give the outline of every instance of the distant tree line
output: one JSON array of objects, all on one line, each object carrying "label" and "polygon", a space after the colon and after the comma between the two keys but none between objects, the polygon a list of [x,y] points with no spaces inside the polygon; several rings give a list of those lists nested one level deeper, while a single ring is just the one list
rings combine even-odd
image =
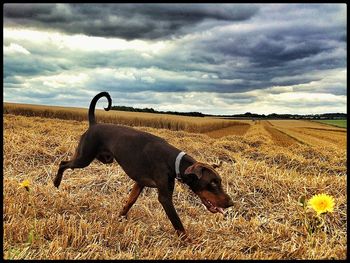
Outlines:
[{"label": "distant tree line", "polygon": [[159,111],[155,110],[152,108],[136,108],[128,106],[112,106],[111,109],[114,110],[122,111],[137,112],[143,112],[161,114],[165,114],[180,115],[185,116],[202,117],[206,116],[205,114],[198,112],[185,112],[167,111]]},{"label": "distant tree line", "polygon": [[187,116],[200,117],[210,116],[215,117],[229,118],[256,119],[347,119],[347,113],[335,113],[313,114],[302,115],[296,114],[280,114],[274,113],[266,115],[264,114],[258,114],[247,112],[243,114],[227,115],[214,115],[204,114],[200,112],[187,112],[165,111],[158,111],[151,108],[136,108],[128,106],[112,106],[111,109],[120,111],[139,112],[143,112],[161,114],[167,114]]},{"label": "distant tree line", "polygon": [[247,112],[245,114],[225,115],[220,115],[220,117],[228,118],[232,118],[259,119],[346,119],[348,114],[344,113],[334,113],[314,114],[308,114],[304,115],[294,114],[280,114],[274,113],[266,115],[264,114],[258,114]]}]

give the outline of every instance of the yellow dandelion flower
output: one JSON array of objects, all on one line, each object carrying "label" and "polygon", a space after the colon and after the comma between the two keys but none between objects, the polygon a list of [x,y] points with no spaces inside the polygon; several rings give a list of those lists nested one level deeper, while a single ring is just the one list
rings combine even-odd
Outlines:
[{"label": "yellow dandelion flower", "polygon": [[24,180],[23,182],[19,184],[20,186],[20,188],[24,188],[28,191],[29,191],[30,181],[28,180]]},{"label": "yellow dandelion flower", "polygon": [[335,203],[334,199],[332,196],[325,194],[318,194],[316,195],[315,195],[310,199],[308,203],[310,207],[311,207],[316,211],[318,215],[327,212],[333,212],[334,207]]}]

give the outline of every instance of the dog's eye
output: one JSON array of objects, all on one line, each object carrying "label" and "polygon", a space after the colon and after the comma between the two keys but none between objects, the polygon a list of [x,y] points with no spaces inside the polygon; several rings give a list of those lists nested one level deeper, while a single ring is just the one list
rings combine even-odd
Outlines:
[{"label": "dog's eye", "polygon": [[217,188],[217,186],[218,186],[216,182],[214,182],[214,181],[210,183],[210,186],[213,188]]}]

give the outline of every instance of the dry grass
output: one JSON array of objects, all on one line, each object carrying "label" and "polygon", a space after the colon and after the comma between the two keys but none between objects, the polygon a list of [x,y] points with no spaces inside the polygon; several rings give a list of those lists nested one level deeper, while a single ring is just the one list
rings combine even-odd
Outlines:
[{"label": "dry grass", "polygon": [[[139,129],[161,136],[177,147],[187,152],[200,161],[207,162],[223,161],[223,165],[218,170],[223,179],[224,187],[234,200],[235,205],[228,210],[225,217],[220,214],[212,214],[204,209],[199,200],[183,185],[177,182],[174,194],[174,204],[187,231],[194,240],[194,244],[180,241],[157,199],[156,189],[145,189],[130,212],[127,220],[120,220],[117,216],[127,198],[133,183],[117,164],[103,165],[95,160],[89,167],[66,172],[59,191],[52,186],[52,179],[57,170],[59,161],[72,157],[78,139],[88,126],[86,122],[19,116],[4,114],[4,171],[3,246],[5,259],[345,259],[347,253],[346,146],[327,147],[327,141],[322,145],[315,146],[297,141],[290,146],[280,144],[274,138],[278,133],[272,134],[265,129],[266,123],[251,125],[242,136],[232,135],[216,139],[206,135],[160,129],[141,127]],[[336,201],[334,213],[325,215],[325,228],[309,236],[303,223],[304,213],[298,202],[300,195],[308,197],[323,192],[333,195]],[[25,179],[31,180],[31,192],[18,188],[18,184]],[[285,133],[291,131],[286,128]]]}]

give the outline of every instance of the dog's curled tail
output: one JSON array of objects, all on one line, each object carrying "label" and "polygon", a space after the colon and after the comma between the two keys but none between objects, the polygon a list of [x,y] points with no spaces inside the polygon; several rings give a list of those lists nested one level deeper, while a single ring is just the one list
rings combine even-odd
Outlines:
[{"label": "dog's curled tail", "polygon": [[102,97],[106,97],[108,101],[108,107],[103,109],[107,110],[105,111],[109,111],[111,108],[112,101],[110,96],[108,92],[102,92],[98,94],[92,99],[92,100],[90,104],[88,116],[89,120],[89,124],[90,126],[94,124],[96,124],[95,115],[94,113],[96,104],[98,100]]}]

